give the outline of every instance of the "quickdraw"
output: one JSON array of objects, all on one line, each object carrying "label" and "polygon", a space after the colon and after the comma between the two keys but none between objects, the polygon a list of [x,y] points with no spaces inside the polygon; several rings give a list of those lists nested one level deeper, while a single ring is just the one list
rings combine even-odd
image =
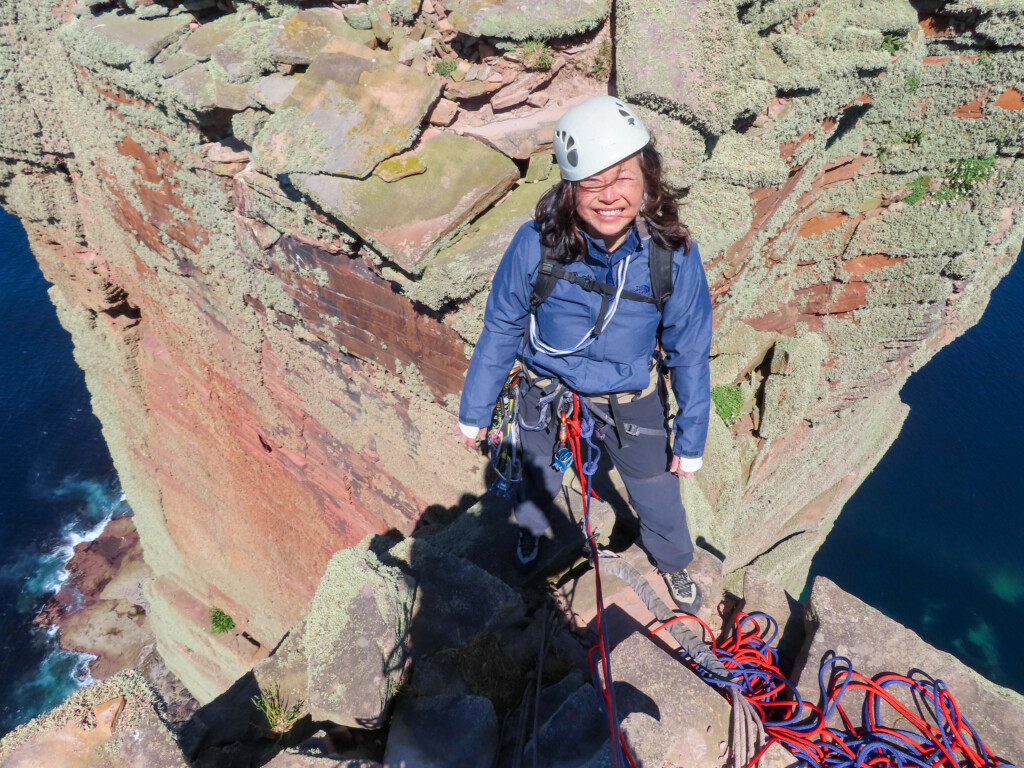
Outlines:
[{"label": "quickdraw", "polygon": [[497,401],[487,439],[491,464],[498,477],[491,486],[491,491],[507,498],[511,497],[523,478],[522,458],[519,419],[519,410],[522,393],[523,372],[521,366],[517,364],[508,375]]}]

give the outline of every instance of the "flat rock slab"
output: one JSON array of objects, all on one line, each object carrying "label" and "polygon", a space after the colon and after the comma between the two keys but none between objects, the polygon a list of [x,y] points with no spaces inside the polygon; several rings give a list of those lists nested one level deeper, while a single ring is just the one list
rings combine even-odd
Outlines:
[{"label": "flat rock slab", "polygon": [[331,560],[311,602],[303,640],[308,666],[308,707],[315,720],[329,720],[342,725],[373,729],[383,726],[392,695],[405,675],[408,658],[408,633],[413,611],[415,582],[397,567],[383,564],[363,543],[356,547],[339,551]]},{"label": "flat rock slab", "polygon": [[[539,150],[550,147],[553,141],[554,127],[558,120],[567,110],[594,95],[598,95],[596,88],[592,93],[588,92],[561,103],[530,112],[526,115],[502,120],[496,119],[479,126],[455,127],[459,133],[476,138],[510,157],[518,159],[526,159]],[[585,87],[586,83],[580,85]]]},{"label": "flat rock slab", "polygon": [[714,133],[725,133],[740,114],[760,109],[775,94],[766,81],[753,79],[746,73],[752,68],[755,51],[746,38],[736,15],[735,4],[728,0],[682,0],[676,3],[654,4],[640,0],[621,0],[616,11],[616,69],[619,97],[661,108],[670,106],[683,117],[695,121]]},{"label": "flat rock slab", "polygon": [[[920,670],[930,678],[942,680],[953,694],[963,715],[998,757],[1015,765],[1024,765],[1024,742],[1021,738],[1021,725],[1024,721],[1024,697],[1008,689],[995,685],[947,653],[935,649],[910,630],[842,590],[826,578],[818,577],[814,582],[808,604],[809,619],[817,625],[806,652],[807,660],[797,678],[798,689],[805,700],[813,704],[820,703],[818,675],[820,661],[829,650],[849,659],[857,672],[870,677],[887,672],[907,675],[913,670]],[[843,698],[844,710],[854,716],[854,725],[860,725],[861,696]]]},{"label": "flat rock slab", "polygon": [[62,704],[16,729],[0,740],[0,767],[5,768],[171,768],[188,768],[183,754],[158,712],[159,698],[142,676],[134,670],[126,670],[104,681],[76,691]]},{"label": "flat rock slab", "polygon": [[194,19],[189,14],[153,19],[141,19],[132,14],[111,11],[89,18],[84,18],[80,22],[84,36],[83,40],[91,57],[111,66],[123,66],[131,63],[151,60],[158,52],[188,29],[189,23]]},{"label": "flat rock slab", "polygon": [[448,14],[447,19],[457,31],[476,36],[484,35],[516,40],[543,39],[588,31],[600,24],[608,15],[611,4],[609,0],[563,0],[557,3],[544,2],[540,0],[448,0],[444,4]]},{"label": "flat rock slab", "polygon": [[243,20],[237,15],[229,15],[201,25],[194,30],[182,40],[180,50],[193,56],[202,61],[209,60],[217,49],[242,28],[244,24]]},{"label": "flat rock slab", "polygon": [[255,80],[250,87],[251,98],[272,112],[278,110],[290,96],[301,79],[301,75],[294,75],[290,76],[277,73]]},{"label": "flat rock slab", "polygon": [[487,698],[476,696],[433,696],[402,700],[396,707],[392,720],[383,762],[389,766],[406,766],[420,768],[447,768],[451,766],[470,768],[490,768],[498,745],[498,721],[491,703]]},{"label": "flat rock slab", "polygon": [[433,308],[439,308],[452,299],[466,299],[485,289],[489,284],[504,252],[519,227],[532,216],[540,197],[558,181],[557,175],[543,182],[520,184],[510,195],[465,228],[456,242],[442,249],[426,268],[421,283],[430,291],[420,299]]},{"label": "flat rock slab", "polygon": [[364,178],[383,160],[407,148],[419,134],[422,120],[439,96],[440,84],[435,78],[399,64],[363,45],[334,37],[318,55],[279,111],[272,115],[255,139],[253,157],[258,169],[268,174],[293,173],[322,173]]},{"label": "flat rock slab", "polygon": [[269,53],[275,60],[289,64],[310,64],[330,40],[337,38],[343,38],[357,44],[372,48],[376,47],[376,38],[371,31],[354,29],[346,20],[342,11],[335,8],[312,8],[278,19],[269,43]]},{"label": "flat rock slab", "polygon": [[425,139],[417,151],[426,166],[426,172],[390,183],[376,177],[358,180],[334,176],[295,174],[291,177],[293,184],[339,218],[388,258],[410,272],[420,271],[422,262],[434,253],[442,240],[456,231],[501,196],[519,177],[518,169],[511,160],[478,142],[449,133],[440,133]]},{"label": "flat rock slab", "polygon": [[710,768],[722,765],[728,743],[731,707],[723,697],[675,658],[657,646],[643,633],[637,632],[619,644],[611,654],[610,662],[623,732],[640,765],[684,765],[690,768]]}]

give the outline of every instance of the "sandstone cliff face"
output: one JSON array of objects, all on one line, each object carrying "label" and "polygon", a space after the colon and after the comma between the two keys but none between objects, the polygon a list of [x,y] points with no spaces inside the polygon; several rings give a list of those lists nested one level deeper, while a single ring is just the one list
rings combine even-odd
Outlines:
[{"label": "sandstone cliff face", "polygon": [[[200,700],[209,700],[273,648],[309,600],[332,554],[374,532],[401,531],[471,504],[484,490],[483,462],[458,449],[449,433],[469,350],[479,331],[490,278],[507,240],[549,183],[552,123],[574,101],[606,90],[610,72],[619,94],[639,107],[659,139],[705,261],[715,301],[714,385],[737,385],[744,401],[736,421],[713,418],[704,471],[683,488],[695,533],[722,554],[734,586],[749,564],[795,590],[842,505],[894,438],[906,413],[897,393],[908,375],[981,315],[992,287],[1009,268],[1024,238],[1020,134],[1024,124],[1024,2],[731,0],[559,4],[520,14],[511,3],[437,2],[325,6],[280,0],[103,3],[50,0],[0,6],[0,201],[23,219],[62,322],[71,333],[155,578],[146,589],[161,654]],[[212,607],[231,614],[236,631],[210,635]],[[558,36],[550,49],[511,42]]]}]

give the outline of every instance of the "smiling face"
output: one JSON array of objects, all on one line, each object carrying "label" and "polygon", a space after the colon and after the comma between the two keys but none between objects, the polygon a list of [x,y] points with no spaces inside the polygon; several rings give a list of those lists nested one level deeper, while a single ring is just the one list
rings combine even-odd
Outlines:
[{"label": "smiling face", "polygon": [[602,239],[609,252],[613,251],[621,244],[638,213],[644,198],[644,184],[639,155],[635,154],[599,173],[578,182],[576,212],[582,222],[583,229],[593,237]]}]

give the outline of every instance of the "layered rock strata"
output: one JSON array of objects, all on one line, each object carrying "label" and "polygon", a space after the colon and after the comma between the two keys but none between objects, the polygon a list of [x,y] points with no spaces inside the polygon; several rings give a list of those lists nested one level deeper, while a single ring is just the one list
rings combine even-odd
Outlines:
[{"label": "layered rock strata", "polygon": [[[1022,2],[715,0],[615,4],[579,3],[521,13],[512,3],[375,2],[325,7],[290,0],[45,3],[0,6],[0,196],[22,219],[82,366],[155,578],[145,589],[161,654],[199,699],[210,701],[274,648],[308,603],[333,554],[371,534],[411,529],[469,506],[485,491],[483,460],[460,450],[449,433],[468,352],[479,331],[491,275],[506,243],[548,183],[552,122],[573,102],[614,85],[655,130],[707,268],[715,303],[714,384],[733,388],[743,405],[712,419],[705,469],[683,488],[696,536],[723,556],[727,582],[735,588],[750,564],[795,590],[842,505],[895,437],[906,411],[897,394],[907,376],[981,315],[992,287],[1009,268],[1024,237],[1020,135],[1024,116]],[[213,610],[231,618],[232,632],[210,633]]]}]

